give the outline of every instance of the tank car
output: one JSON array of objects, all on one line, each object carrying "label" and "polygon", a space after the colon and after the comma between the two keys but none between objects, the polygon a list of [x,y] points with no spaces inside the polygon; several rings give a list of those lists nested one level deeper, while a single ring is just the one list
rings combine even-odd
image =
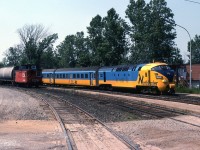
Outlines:
[{"label": "tank car", "polygon": [[0,68],[0,83],[2,84],[10,82],[8,83],[14,83],[14,79],[13,81],[15,74],[14,70],[17,68],[13,66],[12,67],[8,67]]}]

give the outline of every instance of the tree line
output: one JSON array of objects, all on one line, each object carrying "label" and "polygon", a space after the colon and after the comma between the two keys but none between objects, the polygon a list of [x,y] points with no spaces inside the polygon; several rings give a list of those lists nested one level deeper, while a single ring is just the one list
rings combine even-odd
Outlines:
[{"label": "tree line", "polygon": [[[21,41],[21,43],[8,49],[5,53],[5,57],[0,65],[5,65],[36,64],[43,68],[54,68],[77,67],[102,66],[107,66],[125,64],[130,64],[147,63],[155,61],[162,61],[171,64],[182,64],[183,60],[179,50],[176,46],[174,40],[176,36],[174,16],[171,9],[167,7],[167,2],[164,0],[152,0],[148,3],[143,0],[131,0],[125,11],[127,20],[121,18],[114,8],[107,11],[107,15],[103,17],[99,15],[93,17],[87,29],[87,36],[82,30],[73,35],[67,35],[63,41],[56,47],[54,47],[55,42],[58,38],[58,34],[49,34],[47,29],[42,25],[26,25],[17,30]],[[200,53],[198,48],[200,45],[200,36],[196,35],[194,40],[192,40],[192,47],[196,52],[191,59],[199,63]]]}]

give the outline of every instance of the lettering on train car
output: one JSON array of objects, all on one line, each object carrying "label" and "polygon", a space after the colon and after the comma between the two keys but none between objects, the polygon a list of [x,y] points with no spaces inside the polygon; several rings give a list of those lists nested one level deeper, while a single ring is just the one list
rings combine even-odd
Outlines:
[{"label": "lettering on train car", "polygon": [[139,78],[138,83],[142,83],[141,84],[143,83],[144,76],[141,76],[139,73]]}]

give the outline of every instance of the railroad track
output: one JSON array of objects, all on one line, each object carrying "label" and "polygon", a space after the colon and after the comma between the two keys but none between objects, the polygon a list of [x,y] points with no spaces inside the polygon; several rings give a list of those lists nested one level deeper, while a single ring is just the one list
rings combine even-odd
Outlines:
[{"label": "railroad track", "polygon": [[[128,111],[135,114],[139,114],[142,116],[146,116],[148,115],[147,119],[152,119],[167,118],[180,122],[187,124],[194,125],[192,126],[200,127],[200,125],[198,125],[186,122],[174,118],[172,117],[183,115],[188,115],[200,118],[200,115],[198,114],[193,114],[189,112],[183,110],[177,109],[169,108],[155,104],[151,104],[139,101],[131,101],[126,99],[118,98],[117,95],[113,98],[108,96],[103,96],[99,93],[98,92],[97,96],[91,95],[91,96],[87,94],[87,95],[82,94],[87,97],[93,98],[94,102],[96,100],[99,102],[97,103],[101,103],[105,105],[110,104],[108,105],[113,105],[112,107],[114,108],[119,107],[119,109],[123,109],[124,111]],[[75,95],[79,94],[77,93],[79,92],[74,92]],[[55,93],[55,91],[58,91],[53,88]],[[66,92],[66,90],[63,91]],[[73,89],[72,92],[73,94]],[[159,98],[158,96],[157,98]],[[102,99],[104,100],[101,100]]]},{"label": "railroad track", "polygon": [[[85,139],[89,138],[88,135],[86,137],[86,131],[90,133],[91,140],[95,141],[96,142],[96,146],[94,143],[93,145],[91,141],[86,140],[86,144],[87,142],[92,147],[88,147],[87,143],[85,149],[102,149],[100,148],[107,149],[115,149],[117,145],[118,149],[139,149],[137,145],[130,142],[120,135],[115,131],[96,118],[79,107],[71,103],[64,98],[63,97],[46,92],[44,95],[43,91],[37,92],[39,91],[31,89],[22,89],[23,91],[25,90],[27,94],[31,95],[36,98],[41,99],[47,104],[54,114],[56,118],[60,124],[64,133],[68,149],[69,150],[71,150],[84,149],[84,144],[79,141],[81,138],[85,136]],[[96,135],[91,135],[95,132],[93,131],[97,132]],[[76,137],[78,133],[80,137]],[[101,141],[98,140],[98,138],[101,138]],[[89,130],[94,130],[90,132]],[[101,135],[103,133],[106,135]],[[100,137],[95,137],[95,136],[99,136]],[[100,144],[102,145],[97,145]]]},{"label": "railroad track", "polygon": [[[144,98],[152,99],[156,99],[168,101],[178,102],[185,103],[189,104],[200,105],[200,97],[193,96],[189,96],[180,94],[170,95],[161,95],[145,94],[138,94],[134,93],[130,90],[124,91],[126,90],[120,91],[120,88],[119,90],[118,88],[119,91],[106,91],[94,89],[94,90],[100,92],[111,94],[117,94],[126,96],[130,96]],[[89,90],[93,90],[93,89],[89,89]]]}]

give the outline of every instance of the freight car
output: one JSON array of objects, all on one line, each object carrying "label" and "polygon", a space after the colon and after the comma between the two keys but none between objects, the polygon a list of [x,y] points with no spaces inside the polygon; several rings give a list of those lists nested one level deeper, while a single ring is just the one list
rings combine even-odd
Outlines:
[{"label": "freight car", "polygon": [[0,84],[11,83],[14,85],[21,85],[29,87],[34,86],[38,86],[42,83],[41,70],[39,69],[34,65],[25,65],[21,66],[9,67],[0,68]]},{"label": "freight car", "polygon": [[175,85],[173,81],[174,71],[165,63],[161,63],[157,62],[157,63],[142,64],[136,65],[127,65],[119,66],[103,67],[81,68],[75,68],[53,69],[44,69],[42,72],[42,81],[44,84],[57,85],[80,85],[85,86],[98,87],[108,89],[115,87],[120,88],[129,88],[139,91],[137,92],[160,93],[164,92],[171,93],[175,93]]}]

